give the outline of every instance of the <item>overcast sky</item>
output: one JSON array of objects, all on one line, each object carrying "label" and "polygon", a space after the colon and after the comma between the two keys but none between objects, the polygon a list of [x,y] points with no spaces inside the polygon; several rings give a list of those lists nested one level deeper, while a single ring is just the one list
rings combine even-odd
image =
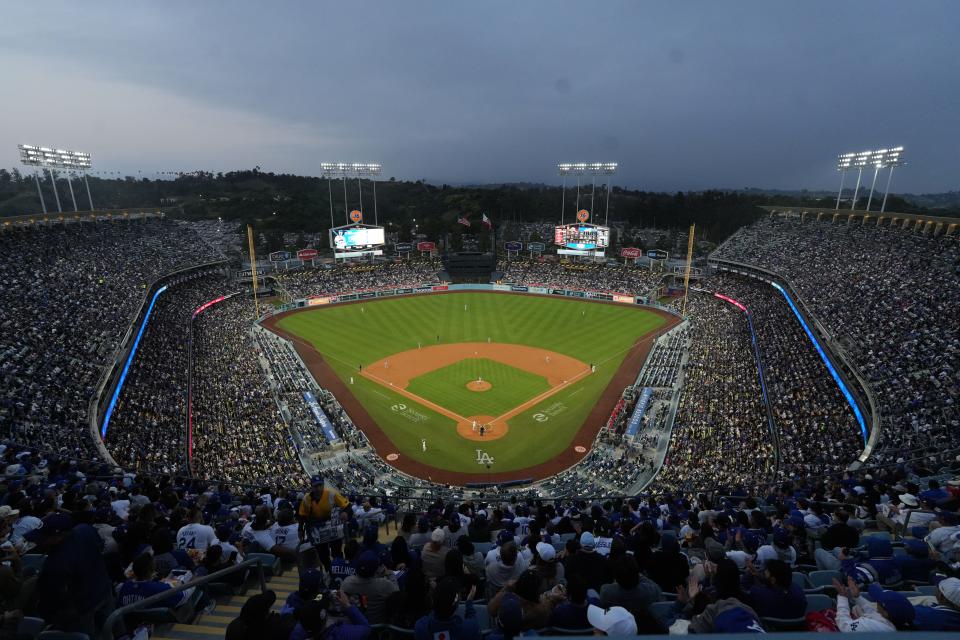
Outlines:
[{"label": "overcast sky", "polygon": [[713,187],[836,188],[835,156],[839,152],[903,144],[909,165],[895,174],[893,191],[932,192],[960,187],[960,1],[876,0],[589,2],[458,1],[320,2],[175,1],[10,2],[0,7],[0,55],[3,61],[0,166],[15,166],[18,142],[90,151],[97,169],[131,172],[252,168],[317,175],[320,161],[382,161],[385,176],[455,182],[538,181],[560,184],[554,169],[557,161],[619,161],[621,169],[614,183],[652,190],[700,189]]}]

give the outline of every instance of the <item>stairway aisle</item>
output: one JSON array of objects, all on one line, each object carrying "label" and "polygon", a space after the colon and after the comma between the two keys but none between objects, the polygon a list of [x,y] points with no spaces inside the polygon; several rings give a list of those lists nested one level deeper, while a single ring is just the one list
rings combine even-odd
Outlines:
[{"label": "stairway aisle", "polygon": [[[208,614],[200,614],[194,624],[161,625],[156,628],[151,640],[211,640],[215,638],[224,638],[227,625],[238,616],[242,606],[249,597],[259,592],[257,587],[251,587],[246,595],[235,595],[219,599],[214,610]],[[272,610],[279,612],[290,593],[297,590],[299,583],[299,578],[295,568],[284,575],[270,578],[267,587],[276,593],[277,598]]]}]

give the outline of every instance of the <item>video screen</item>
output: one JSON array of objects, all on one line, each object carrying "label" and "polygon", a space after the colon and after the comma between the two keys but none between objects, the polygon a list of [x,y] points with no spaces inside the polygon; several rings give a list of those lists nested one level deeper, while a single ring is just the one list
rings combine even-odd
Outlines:
[{"label": "video screen", "polygon": [[582,250],[599,249],[609,247],[609,227],[587,224],[569,224],[555,227],[555,244],[571,249]]},{"label": "video screen", "polygon": [[358,247],[381,245],[385,243],[384,228],[343,228],[332,230],[332,244],[335,249],[342,250]]}]

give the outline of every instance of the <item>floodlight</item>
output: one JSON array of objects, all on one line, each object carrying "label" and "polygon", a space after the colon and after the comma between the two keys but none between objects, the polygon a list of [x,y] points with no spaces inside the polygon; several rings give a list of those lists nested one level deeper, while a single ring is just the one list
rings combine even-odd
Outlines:
[{"label": "floodlight", "polygon": [[[840,190],[835,209],[839,209],[839,205],[842,193],[846,172],[851,169],[858,169],[858,175],[857,184],[851,205],[851,211],[855,208],[863,168],[875,168],[866,210],[869,211],[872,203],[872,198],[879,169],[890,168],[887,185],[888,192],[893,169],[904,164],[903,158],[904,146],[885,148],[855,152],[850,152],[838,155],[837,164],[837,169],[842,175]],[[881,212],[885,211],[885,207],[887,192],[885,192]]]},{"label": "floodlight", "polygon": [[[379,176],[382,171],[382,165],[378,163],[323,162],[320,164],[322,173],[328,180],[328,194],[330,198],[330,205],[331,227],[334,227],[332,204],[332,190],[330,181],[331,177],[342,177],[344,186],[344,211],[349,223],[346,180],[347,177],[356,177],[358,181],[358,189],[360,204],[360,208],[362,212],[362,195],[361,178],[365,176]],[[374,206],[374,219],[376,223],[378,217],[376,207],[376,181],[371,178],[373,184]]]},{"label": "floodlight", "polygon": [[[75,211],[78,211],[70,177],[69,171],[78,171],[82,173],[87,192],[91,210],[93,210],[93,205],[87,180],[86,171],[92,167],[91,157],[89,153],[23,144],[18,145],[22,164],[40,168],[49,171],[59,212],[62,211],[56,186],[54,169],[67,169],[66,177]],[[47,212],[41,191],[38,176],[34,173],[43,211]]]},{"label": "floodlight", "polygon": [[[566,175],[577,175],[577,198],[575,211],[579,210],[580,190],[580,177],[588,174],[592,176],[591,203],[590,207],[592,212],[596,175],[611,175],[617,173],[618,163],[614,162],[595,162],[591,163],[577,162],[575,163],[556,163],[558,174],[564,178],[562,192],[561,215],[561,223],[562,225],[565,206],[565,191]],[[607,214],[609,209],[609,182],[606,187]]]}]

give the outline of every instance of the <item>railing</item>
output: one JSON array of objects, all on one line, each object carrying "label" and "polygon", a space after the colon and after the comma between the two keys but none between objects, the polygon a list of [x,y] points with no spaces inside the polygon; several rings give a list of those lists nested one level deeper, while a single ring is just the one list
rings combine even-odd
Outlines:
[{"label": "railing", "polygon": [[114,628],[123,618],[127,614],[159,604],[169,599],[171,595],[179,593],[191,588],[202,586],[245,570],[256,565],[261,592],[268,590],[264,572],[262,559],[258,558],[244,561],[231,567],[207,575],[177,586],[141,600],[114,610],[107,618],[101,631],[101,639],[106,640],[112,640],[114,636]]}]

